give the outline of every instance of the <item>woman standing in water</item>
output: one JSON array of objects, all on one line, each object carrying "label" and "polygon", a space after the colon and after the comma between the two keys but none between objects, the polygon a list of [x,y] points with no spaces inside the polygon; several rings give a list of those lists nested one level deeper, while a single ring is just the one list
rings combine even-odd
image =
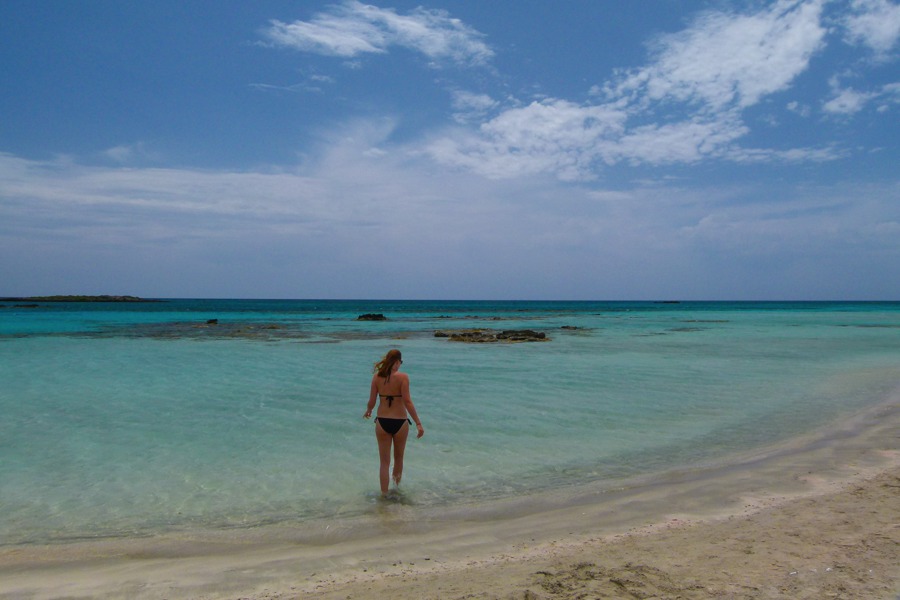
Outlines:
[{"label": "woman standing in water", "polygon": [[376,439],[378,443],[380,463],[380,483],[382,494],[387,494],[389,487],[389,475],[392,450],[394,459],[393,476],[394,483],[399,485],[402,477],[404,452],[408,436],[411,416],[417,427],[417,438],[421,438],[425,433],[410,396],[408,375],[399,371],[402,361],[401,351],[392,348],[379,362],[374,364],[374,373],[370,388],[370,396],[364,418],[370,418],[376,402],[376,396],[381,398],[375,420]]}]

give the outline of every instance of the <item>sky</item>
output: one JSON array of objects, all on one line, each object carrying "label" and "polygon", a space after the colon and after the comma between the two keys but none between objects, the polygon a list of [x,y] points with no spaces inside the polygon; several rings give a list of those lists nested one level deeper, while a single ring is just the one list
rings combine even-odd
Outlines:
[{"label": "sky", "polygon": [[63,294],[128,294],[156,298],[548,299],[579,300],[900,300],[900,2],[889,0],[730,1],[726,0],[493,0],[349,1],[213,0],[3,0],[0,14],[0,296]]}]

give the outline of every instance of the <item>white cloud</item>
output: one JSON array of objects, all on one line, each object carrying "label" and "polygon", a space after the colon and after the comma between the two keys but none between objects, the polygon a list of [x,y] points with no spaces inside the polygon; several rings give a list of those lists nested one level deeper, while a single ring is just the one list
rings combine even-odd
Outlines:
[{"label": "white cloud", "polygon": [[149,150],[143,142],[127,145],[121,145],[110,148],[101,153],[104,157],[120,164],[125,164],[144,159],[154,160],[158,160],[159,156],[155,153]]},{"label": "white cloud", "polygon": [[717,119],[693,119],[671,124],[642,126],[632,129],[617,142],[619,154],[623,159],[652,164],[693,163],[704,158],[722,156],[733,142],[745,134],[748,130],[736,119],[721,118]]},{"label": "white cloud", "polygon": [[[799,75],[808,69],[811,58],[823,48],[827,30],[822,24],[822,0],[778,2],[755,13],[709,12],[694,20],[684,31],[656,39],[649,65],[621,73],[603,85],[590,87],[593,104],[576,104],[562,99],[548,98],[524,107],[515,106],[482,123],[476,132],[454,132],[429,144],[428,152],[441,163],[467,168],[489,177],[502,178],[549,172],[564,180],[596,179],[603,166],[624,162],[636,164],[688,164],[711,158],[741,162],[831,160],[840,154],[831,148],[759,149],[740,148],[739,141],[751,131],[742,119],[743,111],[775,93],[788,89]],[[804,109],[795,102],[793,110],[803,113]]]},{"label": "white cloud", "polygon": [[595,162],[613,159],[606,154],[613,150],[605,141],[621,134],[626,114],[611,107],[603,106],[582,106],[562,100],[546,100],[506,111],[481,125],[476,135],[462,133],[435,141],[428,146],[427,152],[440,163],[466,167],[491,178],[513,177],[544,172],[556,173],[562,179],[571,180],[591,178]]},{"label": "white cloud", "polygon": [[[616,190],[561,184],[530,178],[491,181],[412,160],[402,148],[370,153],[390,136],[390,123],[371,124],[358,123],[324,142],[315,164],[280,172],[88,167],[66,160],[40,162],[0,154],[0,265],[10,280],[37,281],[50,290],[64,284],[102,289],[111,281],[139,295],[162,296],[153,274],[162,273],[171,293],[214,296],[274,294],[287,297],[347,297],[374,294],[415,297],[572,297],[637,298],[663,295],[700,297],[784,297],[799,293],[790,268],[802,259],[818,265],[813,277],[826,297],[835,278],[850,280],[861,265],[882,270],[881,288],[861,289],[862,294],[896,295],[899,213],[896,185],[829,185],[816,188],[770,186],[767,177],[743,188],[707,186],[691,189],[673,181]],[[391,256],[392,269],[383,269],[385,256]]]},{"label": "white cloud", "polygon": [[870,93],[859,92],[851,88],[835,89],[832,98],[823,104],[823,109],[826,113],[847,115],[856,113],[863,109],[867,103],[877,95]]},{"label": "white cloud", "polygon": [[853,0],[852,5],[852,12],[846,16],[844,23],[849,38],[852,43],[860,43],[872,49],[879,58],[885,58],[897,43],[900,38],[900,5],[894,4],[888,0]]},{"label": "white cloud", "polygon": [[[462,128],[433,134],[423,151],[441,164],[466,169],[491,178],[506,178],[549,173],[567,181],[596,179],[605,167],[624,162],[630,164],[691,164],[708,158],[742,163],[826,161],[846,155],[833,146],[786,148],[746,148],[740,144],[752,132],[743,114],[773,95],[790,89],[800,75],[807,72],[814,57],[825,49],[830,31],[823,22],[827,0],[781,0],[746,11],[710,10],[693,19],[683,31],[658,36],[652,43],[647,65],[614,73],[610,79],[590,87],[590,103],[578,103],[550,96],[526,105],[510,98],[505,107],[489,95],[459,90],[452,92],[452,117]],[[473,63],[483,62],[493,55],[478,33],[444,12],[421,8],[404,15],[351,0],[307,20],[288,24],[275,22],[266,34],[276,43],[304,50],[350,57],[400,46],[420,51],[430,57]],[[846,34],[881,51],[895,43],[896,6],[885,0],[854,0],[851,6],[838,6]],[[872,91],[841,87],[834,78],[831,97],[820,104],[828,115],[849,115],[880,99],[877,110],[886,111],[896,97],[889,87]],[[810,102],[786,101],[787,109],[805,117],[810,115]],[[775,122],[774,115],[755,115],[755,123]]]},{"label": "white cloud", "polygon": [[393,45],[417,51],[436,61],[448,60],[461,64],[482,65],[493,56],[493,52],[481,39],[481,34],[457,19],[450,17],[446,11],[418,8],[405,15],[399,15],[394,9],[386,9],[364,4],[356,0],[349,0],[343,4],[331,7],[328,12],[317,13],[310,21],[281,22],[276,20],[263,33],[273,43],[299,50],[348,58],[367,53],[385,53]]},{"label": "white cloud", "polygon": [[710,202],[697,207],[695,222],[682,228],[682,233],[689,239],[718,248],[722,252],[743,256],[766,255],[774,257],[789,257],[793,260],[806,255],[821,257],[852,252],[867,246],[875,255],[887,253],[896,255],[900,250],[896,237],[892,238],[894,219],[900,212],[896,207],[891,207],[892,186],[863,186],[866,193],[856,194],[848,184],[837,189],[828,186],[792,191],[790,196],[759,200],[750,203],[738,202]]},{"label": "white cloud", "polygon": [[848,151],[831,146],[823,147],[803,147],[784,150],[749,148],[734,148],[729,151],[729,159],[739,163],[751,164],[756,163],[806,163],[827,162],[848,157]]},{"label": "white cloud", "polygon": [[888,110],[890,104],[896,104],[900,103],[900,83],[894,83],[883,86],[880,98],[882,102],[878,109],[881,112]]},{"label": "white cloud", "polygon": [[786,104],[786,108],[790,111],[795,113],[804,118],[809,117],[811,113],[811,109],[808,105],[802,104],[796,101],[792,101]]},{"label": "white cloud", "polygon": [[796,77],[806,69],[812,56],[822,47],[826,31],[820,22],[822,3],[818,1],[800,3],[783,1],[760,13],[746,15],[715,12],[705,14],[684,31],[658,38],[654,50],[655,59],[649,66],[627,73],[619,83],[606,87],[614,98],[625,96],[644,106],[651,102],[683,102],[703,106],[715,111],[732,106],[743,108],[756,104],[762,97],[787,88]]},{"label": "white cloud", "polygon": [[878,104],[876,110],[883,112],[887,110],[891,104],[900,103],[900,83],[887,84],[872,91],[861,92],[849,87],[843,89],[838,78],[834,77],[829,81],[832,91],[831,98],[823,104],[823,110],[832,115],[852,115],[861,111],[868,105],[873,103]]},{"label": "white cloud", "polygon": [[488,95],[484,94],[477,94],[470,92],[457,90],[452,93],[452,105],[455,111],[454,118],[458,123],[466,123],[482,119],[493,109],[497,107],[499,103]]},{"label": "white cloud", "polygon": [[117,162],[123,163],[128,161],[134,156],[134,149],[129,146],[118,146],[108,149],[104,153],[107,157]]}]

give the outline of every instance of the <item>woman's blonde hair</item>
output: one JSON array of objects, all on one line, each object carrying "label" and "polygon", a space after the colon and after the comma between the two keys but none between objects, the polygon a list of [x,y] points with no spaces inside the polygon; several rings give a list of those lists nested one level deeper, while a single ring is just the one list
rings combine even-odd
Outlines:
[{"label": "woman's blonde hair", "polygon": [[382,359],[374,364],[374,372],[380,377],[387,379],[389,379],[394,366],[397,362],[402,362],[402,356],[400,351],[396,349],[391,349]]}]

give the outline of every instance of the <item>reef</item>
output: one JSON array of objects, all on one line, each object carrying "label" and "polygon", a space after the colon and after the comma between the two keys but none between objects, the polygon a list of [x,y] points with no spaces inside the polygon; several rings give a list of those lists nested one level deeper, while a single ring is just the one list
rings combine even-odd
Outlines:
[{"label": "reef", "polygon": [[451,341],[471,343],[492,343],[505,342],[509,343],[522,342],[537,342],[550,341],[545,333],[531,330],[500,330],[478,329],[470,329],[466,330],[446,331],[436,331],[433,337],[443,338],[447,338]]}]

